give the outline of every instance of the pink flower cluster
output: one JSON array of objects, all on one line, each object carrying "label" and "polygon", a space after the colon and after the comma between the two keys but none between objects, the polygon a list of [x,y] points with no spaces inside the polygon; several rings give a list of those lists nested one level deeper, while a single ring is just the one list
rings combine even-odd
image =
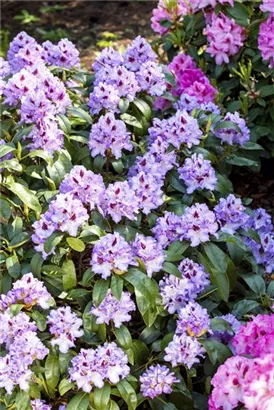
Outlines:
[{"label": "pink flower cluster", "polygon": [[[258,47],[262,54],[263,61],[264,60],[269,61],[270,68],[274,68],[274,14],[272,14],[270,14],[269,18],[264,22],[260,25],[258,41]],[[274,0],[273,2],[273,13],[274,13]]]},{"label": "pink flower cluster", "polygon": [[204,32],[207,36],[209,44],[207,48],[207,52],[213,57],[214,57],[217,65],[221,65],[223,63],[229,63],[229,57],[237,54],[242,46],[245,38],[244,29],[240,26],[236,24],[234,19],[230,19],[222,13],[217,16],[212,13],[212,19],[211,23],[207,24]]},{"label": "pink flower cluster", "polygon": [[[247,410],[272,410],[274,407],[274,350],[273,346],[274,324],[274,315],[264,315],[260,314],[253,318],[253,320],[242,326],[234,338],[233,343],[237,356],[229,358],[223,365],[219,367],[211,382],[214,388],[209,400],[209,410],[231,410],[236,408],[240,405],[244,405]],[[248,355],[248,358],[239,355]]]},{"label": "pink flower cluster", "polygon": [[176,55],[168,67],[175,77],[176,84],[176,88],[171,90],[172,94],[179,96],[184,93],[197,98],[197,101],[202,103],[205,102],[213,101],[218,91],[211,85],[209,80],[203,72],[196,65],[193,59],[189,56],[183,53]]}]

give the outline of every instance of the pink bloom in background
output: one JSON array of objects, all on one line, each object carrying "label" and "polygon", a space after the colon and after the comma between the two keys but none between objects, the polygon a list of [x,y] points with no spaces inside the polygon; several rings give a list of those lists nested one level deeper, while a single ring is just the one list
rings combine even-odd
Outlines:
[{"label": "pink bloom in background", "polygon": [[160,34],[164,34],[168,31],[168,27],[164,27],[161,23],[161,21],[165,20],[173,22],[179,18],[181,21],[182,17],[189,13],[190,9],[186,1],[182,0],[178,0],[178,2],[171,2],[163,0],[160,0],[157,7],[153,11],[153,16],[151,19],[151,26],[154,31]]},{"label": "pink bloom in background", "polygon": [[252,364],[252,360],[239,356],[228,358],[225,363],[219,367],[217,371],[211,381],[211,383],[214,387],[211,395],[209,401],[209,410],[231,410],[237,407],[237,405],[243,402],[243,391],[242,386],[244,378],[247,372]]},{"label": "pink bloom in background", "polygon": [[260,7],[261,10],[265,12],[266,12],[270,11],[268,12],[274,13],[274,0],[263,0],[263,2]]},{"label": "pink bloom in background", "polygon": [[270,354],[265,356],[264,358],[256,359],[252,361],[252,364],[244,378],[243,387],[243,402],[248,410],[270,410],[274,409],[274,355]]},{"label": "pink bloom in background", "polygon": [[255,357],[261,357],[265,355],[265,354],[274,353],[274,346],[273,342],[274,334],[274,314],[270,315],[263,315],[261,314],[254,317],[252,321],[246,324],[241,326],[238,334],[234,337],[233,341],[233,345],[235,349],[237,354],[244,354],[249,355]]},{"label": "pink bloom in background", "polygon": [[184,93],[185,93],[191,96],[195,96],[200,103],[214,101],[215,95],[217,94],[217,90],[211,85],[209,80],[205,74],[197,67],[193,59],[189,56],[185,54],[181,53],[175,57],[169,65],[169,68],[175,77],[176,85],[176,89],[171,90],[172,94],[179,96]]},{"label": "pink bloom in background", "polygon": [[235,23],[235,20],[229,18],[222,13],[218,16],[214,15],[212,17],[212,23],[207,25],[204,31],[207,37],[209,44],[207,48],[207,52],[213,57],[215,57],[216,64],[220,66],[223,62],[225,63],[229,63],[229,57],[237,54],[240,49],[243,45],[243,42],[245,37],[243,28]]},{"label": "pink bloom in background", "polygon": [[[271,14],[267,20],[260,25],[258,41],[258,47],[262,54],[263,61],[264,60],[269,60],[270,67],[274,69],[274,14]],[[274,9],[274,1],[272,1],[273,7],[273,11]]]}]

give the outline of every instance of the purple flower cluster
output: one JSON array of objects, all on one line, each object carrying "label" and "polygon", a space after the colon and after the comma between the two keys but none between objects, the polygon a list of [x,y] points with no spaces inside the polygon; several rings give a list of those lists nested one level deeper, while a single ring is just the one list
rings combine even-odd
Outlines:
[{"label": "purple flower cluster", "polygon": [[134,176],[130,179],[130,184],[131,188],[135,193],[135,194],[138,199],[139,203],[139,207],[145,215],[148,215],[152,210],[157,208],[164,203],[164,194],[162,190],[161,191],[162,182],[155,180],[155,176],[151,174],[148,174],[143,171]]},{"label": "purple flower cluster", "polygon": [[204,358],[205,350],[196,338],[191,337],[186,334],[178,335],[175,334],[172,341],[168,345],[165,349],[166,354],[163,359],[166,361],[171,362],[172,366],[174,367],[180,364],[183,364],[190,369],[195,363],[199,363],[199,357]]},{"label": "purple flower cluster", "polygon": [[192,337],[199,337],[208,332],[210,332],[210,318],[207,312],[207,310],[202,308],[198,303],[194,302],[189,302],[185,307],[181,308],[178,314],[178,319],[176,325],[176,334],[186,334]]},{"label": "purple flower cluster", "polygon": [[260,9],[264,12],[269,12],[274,13],[274,1],[272,0],[263,0],[262,4],[260,5]]},{"label": "purple flower cluster", "polygon": [[11,68],[9,63],[2,57],[0,57],[0,77],[1,79],[6,77],[7,76],[11,73]]},{"label": "purple flower cluster", "polygon": [[120,54],[112,48],[108,48],[102,51],[101,55],[92,66],[95,72],[95,86],[89,98],[89,106],[92,114],[97,114],[103,109],[115,112],[120,112],[119,104],[121,97],[131,102],[135,99],[137,93],[141,91],[145,91],[152,96],[158,96],[162,94],[166,88],[163,70],[156,62],[156,55],[149,44],[142,37],[138,36],[128,47],[123,55]]},{"label": "purple flower cluster", "polygon": [[182,223],[182,217],[178,216],[171,212],[166,211],[162,217],[158,218],[155,226],[152,231],[159,243],[165,248],[170,244],[177,240],[182,240],[184,235],[184,229]]},{"label": "purple flower cluster", "polygon": [[130,140],[130,134],[127,130],[124,122],[115,118],[114,114],[111,112],[105,115],[100,117],[98,122],[92,126],[89,139],[89,149],[90,147],[92,158],[99,154],[106,156],[113,156],[117,159],[121,157],[123,149],[130,151],[132,151],[133,147]]},{"label": "purple flower cluster", "polygon": [[227,233],[232,234],[238,229],[246,224],[249,219],[249,215],[245,212],[246,208],[242,204],[241,198],[236,198],[232,193],[226,198],[221,198],[218,204],[214,208],[215,215],[220,227],[220,230]]},{"label": "purple flower cluster", "polygon": [[44,42],[42,45],[45,52],[45,59],[48,63],[50,65],[58,66],[70,69],[70,68],[75,67],[80,68],[79,52],[73,43],[67,39],[61,39],[56,46],[49,41]]},{"label": "purple flower cluster", "polygon": [[92,258],[90,263],[94,272],[101,275],[103,279],[105,279],[110,276],[112,272],[117,273],[122,273],[127,271],[129,265],[135,265],[137,264],[134,258],[133,252],[130,246],[120,234],[116,233],[114,234],[108,234],[100,239],[94,246],[92,252]]},{"label": "purple flower cluster", "polygon": [[183,180],[187,187],[187,193],[192,194],[195,190],[199,189],[203,189],[214,190],[216,185],[217,180],[214,168],[212,166],[210,160],[205,160],[202,154],[198,154],[194,153],[191,157],[186,159],[182,167],[178,168],[179,177]]},{"label": "purple flower cluster", "polygon": [[[33,224],[34,232],[32,236],[32,241],[36,244],[35,248],[38,252],[42,252],[44,259],[48,256],[44,249],[44,245],[47,239],[53,232],[58,231],[70,233],[70,236],[76,236],[79,227],[83,225],[89,218],[87,211],[80,200],[75,198],[72,193],[69,192],[64,194],[57,194],[56,199],[51,202],[47,211],[42,215],[40,219]],[[54,247],[50,252],[54,254]]]},{"label": "purple flower cluster", "polygon": [[221,128],[214,132],[215,135],[220,139],[221,139],[222,143],[226,143],[230,145],[237,144],[243,146],[250,138],[250,132],[248,128],[244,119],[240,117],[238,112],[228,113],[224,116],[224,121],[228,121],[233,122],[238,129],[230,128]]},{"label": "purple flower cluster", "polygon": [[36,399],[35,400],[31,400],[31,406],[32,410],[51,410],[52,408],[49,404],[48,406],[44,400]]},{"label": "purple flower cluster", "polygon": [[125,217],[131,220],[136,220],[136,216],[139,211],[139,200],[134,192],[131,188],[129,182],[125,181],[123,182],[116,182],[109,185],[105,192],[104,201],[102,207],[106,214],[111,216],[112,219],[117,223],[121,221],[123,217]]},{"label": "purple flower cluster", "polygon": [[1,295],[0,302],[0,311],[5,310],[11,305],[17,303],[27,305],[25,306],[29,308],[35,305],[39,306],[43,309],[49,309],[49,302],[51,298],[50,294],[47,290],[43,283],[36,278],[34,278],[32,273],[25,273],[22,278],[13,283],[13,288],[5,295]]},{"label": "purple flower cluster", "polygon": [[159,283],[160,293],[162,298],[163,304],[170,314],[180,310],[183,307],[189,302],[194,301],[198,294],[204,290],[205,286],[209,285],[209,275],[205,271],[203,266],[198,264],[187,258],[180,263],[178,268],[181,273],[182,279],[172,275],[165,276]]},{"label": "purple flower cluster", "polygon": [[207,102],[199,102],[197,98],[194,96],[189,95],[186,93],[184,93],[180,95],[180,99],[175,104],[174,102],[174,107],[182,111],[184,110],[190,113],[195,109],[196,109],[215,114],[221,114],[221,112],[219,108],[216,104],[211,101]]},{"label": "purple flower cluster", "polygon": [[100,209],[103,199],[105,190],[105,186],[101,175],[93,173],[92,171],[88,170],[83,166],[77,166],[73,167],[69,174],[66,175],[61,184],[59,188],[61,194],[72,193],[75,199],[79,199],[83,204],[88,205],[91,211],[97,207]]},{"label": "purple flower cluster", "polygon": [[217,319],[222,319],[226,321],[230,326],[232,331],[228,330],[215,330],[213,333],[212,338],[222,343],[226,343],[227,344],[231,342],[235,334],[239,332],[241,325],[241,324],[236,318],[234,315],[230,313],[222,316],[216,316]]},{"label": "purple flower cluster", "polygon": [[272,4],[271,8],[273,8],[272,12],[266,21],[264,22],[260,25],[258,41],[258,47],[262,54],[263,61],[264,60],[269,61],[270,68],[274,68],[274,4]]},{"label": "purple flower cluster", "polygon": [[78,355],[72,359],[72,367],[69,368],[70,380],[76,382],[78,389],[81,389],[85,392],[90,393],[94,385],[95,386],[101,388],[103,387],[105,381],[109,381],[110,383],[117,384],[120,379],[124,379],[129,373],[130,369],[128,365],[128,358],[121,348],[117,347],[116,343],[112,342],[113,343],[106,343],[102,346],[99,346],[96,350],[90,349],[82,349]]},{"label": "purple flower cluster", "polygon": [[141,260],[145,265],[148,276],[151,277],[154,272],[159,272],[162,268],[165,259],[165,255],[162,246],[152,237],[146,237],[141,234],[137,234],[133,243],[132,244],[132,248],[135,256]]},{"label": "purple flower cluster", "polygon": [[49,314],[47,319],[47,323],[49,326],[49,331],[54,337],[51,341],[52,346],[58,345],[61,353],[67,353],[70,348],[75,346],[74,342],[77,338],[81,337],[84,333],[80,328],[83,324],[82,319],[78,318],[75,313],[73,313],[70,307],[66,306],[67,307],[61,307],[55,310],[51,310]]},{"label": "purple flower cluster", "polygon": [[207,38],[209,45],[207,48],[207,52],[213,57],[214,57],[217,65],[222,65],[222,63],[229,63],[229,57],[237,54],[240,49],[243,45],[243,42],[245,38],[244,31],[242,27],[235,23],[235,20],[228,17],[225,14],[221,13],[218,15],[212,14],[211,21],[205,28],[204,32],[207,36]]},{"label": "purple flower cluster", "polygon": [[174,373],[169,370],[166,366],[157,364],[157,365],[149,367],[140,377],[140,390],[143,396],[152,399],[162,394],[170,394],[172,391],[172,385],[180,381],[175,377]]},{"label": "purple flower cluster", "polygon": [[134,303],[131,299],[129,292],[122,292],[121,296],[119,300],[113,295],[110,288],[103,300],[98,307],[93,307],[90,312],[97,317],[96,323],[99,324],[105,323],[108,324],[113,321],[115,327],[120,328],[123,322],[129,322],[131,319],[131,315],[128,313],[137,309]]}]

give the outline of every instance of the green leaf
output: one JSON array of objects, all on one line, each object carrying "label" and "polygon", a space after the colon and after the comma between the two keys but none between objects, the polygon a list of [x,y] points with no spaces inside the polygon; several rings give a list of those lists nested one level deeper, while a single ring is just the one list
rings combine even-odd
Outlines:
[{"label": "green leaf", "polygon": [[107,292],[109,287],[109,281],[108,279],[106,280],[101,279],[96,282],[94,287],[93,290],[93,301],[96,306],[98,306],[102,301],[106,295]]},{"label": "green leaf", "polygon": [[49,354],[47,357],[45,364],[45,375],[46,381],[48,388],[51,393],[54,393],[55,389],[55,388],[58,384],[60,375],[59,362],[59,360],[57,354],[52,351],[51,350]]},{"label": "green leaf", "polygon": [[152,112],[150,106],[143,100],[136,98],[133,102],[133,103],[145,117],[148,120],[150,120]]},{"label": "green leaf", "polygon": [[149,350],[145,343],[139,340],[133,340],[132,343],[131,349],[132,349],[134,357],[134,363],[140,365],[144,363],[148,360],[149,354]]},{"label": "green leaf", "polygon": [[176,241],[169,246],[166,252],[166,256],[165,261],[168,262],[175,262],[180,261],[183,259],[183,255],[185,251],[189,248],[189,243],[186,242]]},{"label": "green leaf", "polygon": [[18,172],[22,172],[23,170],[22,166],[23,165],[19,164],[18,160],[14,158],[15,159],[5,160],[0,162],[0,169],[2,168],[10,170],[13,170]]},{"label": "green leaf", "polygon": [[5,145],[1,145],[0,148],[0,158],[4,157],[6,155],[11,152],[16,151],[16,148],[8,145],[6,143]]},{"label": "green leaf", "polygon": [[14,279],[18,279],[19,275],[20,277],[21,269],[20,264],[16,255],[15,255],[8,257],[6,260],[6,265],[9,275],[13,277]]},{"label": "green leaf", "polygon": [[74,250],[78,252],[83,252],[85,249],[85,243],[81,240],[77,238],[71,237],[67,237],[66,240],[69,246]]},{"label": "green leaf", "polygon": [[63,381],[62,379],[59,385],[59,394],[62,396],[74,387],[73,383],[70,383],[67,379],[63,379]]},{"label": "green leaf", "polygon": [[230,326],[226,320],[219,318],[214,318],[210,320],[212,321],[211,322],[210,327],[213,331],[228,331],[232,332],[231,326]]},{"label": "green leaf", "polygon": [[16,195],[20,198],[20,200],[30,208],[39,213],[41,213],[42,209],[38,199],[34,192],[30,190],[21,184],[19,183],[12,182],[11,184],[7,185],[7,188]]},{"label": "green leaf", "polygon": [[111,388],[109,384],[107,383],[106,382],[102,388],[95,388],[94,393],[94,403],[96,410],[105,410],[108,408],[108,404],[110,399]]},{"label": "green leaf", "polygon": [[27,153],[26,157],[34,158],[37,157],[44,159],[48,164],[53,164],[53,160],[51,156],[48,152],[49,151],[39,150],[34,150],[36,151],[31,151],[28,155]]},{"label": "green leaf", "polygon": [[163,271],[171,274],[177,277],[181,278],[182,276],[176,265],[173,264],[169,262],[164,262],[163,265],[162,269]]},{"label": "green leaf", "polygon": [[137,118],[127,113],[125,113],[120,116],[120,118],[127,124],[133,126],[139,129],[142,129],[143,127],[143,126],[139,120],[137,120]]},{"label": "green leaf", "polygon": [[221,343],[217,341],[209,339],[205,340],[201,340],[200,342],[204,347],[206,350],[210,360],[213,365],[214,365],[218,362],[221,364],[225,362],[227,358],[231,357],[232,353],[228,347]]},{"label": "green leaf", "polygon": [[15,400],[16,408],[16,410],[29,410],[30,406],[30,398],[28,393],[21,390],[16,394]]},{"label": "green leaf", "polygon": [[221,130],[226,129],[233,129],[237,131],[238,133],[242,134],[242,132],[240,128],[237,124],[232,121],[219,121],[214,127],[214,132],[221,129]]},{"label": "green leaf", "polygon": [[65,116],[66,115],[60,114],[57,116],[59,125],[63,132],[68,135],[71,133],[71,125],[69,119]]},{"label": "green leaf", "polygon": [[91,115],[86,111],[79,107],[69,107],[68,110],[68,112],[71,116],[81,118],[87,122],[88,124],[92,124],[93,123]]},{"label": "green leaf", "polygon": [[226,158],[226,162],[232,165],[243,166],[245,166],[259,168],[259,166],[258,162],[244,157],[240,157],[236,155],[232,155]]},{"label": "green leaf", "polygon": [[244,280],[250,288],[257,296],[261,296],[265,294],[266,292],[266,285],[264,280],[260,275],[256,274],[240,274],[240,275]]},{"label": "green leaf", "polygon": [[132,338],[130,333],[128,329],[123,325],[119,327],[121,328],[115,328],[114,332],[117,339],[118,344],[124,349],[126,350],[130,348],[131,348],[132,342]]},{"label": "green leaf", "polygon": [[89,395],[88,393],[80,392],[82,393],[78,393],[71,399],[66,408],[66,410],[87,410],[89,405]]},{"label": "green leaf", "polygon": [[0,201],[0,223],[5,224],[7,224],[9,219],[11,215],[11,208],[9,202],[4,199],[1,198]]},{"label": "green leaf", "polygon": [[216,245],[215,244],[208,242],[210,243],[206,243],[203,245],[203,249],[209,260],[215,268],[224,272],[226,272],[227,268],[226,256],[224,252]]},{"label": "green leaf", "polygon": [[259,306],[260,306],[259,303],[254,300],[248,300],[244,299],[237,302],[234,306],[231,313],[238,319],[240,319],[246,314]]},{"label": "green leaf", "polygon": [[50,235],[49,237],[44,244],[44,249],[46,253],[50,253],[54,247],[56,247],[61,241],[64,235],[62,232],[57,231]]},{"label": "green leaf", "polygon": [[63,262],[62,269],[65,273],[63,275],[63,286],[66,291],[76,287],[77,283],[77,282],[76,272],[74,264],[72,260],[66,260]]},{"label": "green leaf", "polygon": [[39,330],[43,332],[44,331],[45,331],[47,326],[45,317],[38,311],[36,310],[37,311],[33,311],[31,316],[32,318],[36,323]]},{"label": "green leaf", "polygon": [[123,280],[120,276],[116,275],[112,275],[111,280],[111,290],[113,295],[119,300],[120,300],[123,288],[123,284],[124,284]]},{"label": "green leaf", "polygon": [[41,254],[40,253],[36,253],[32,258],[30,262],[30,271],[38,278],[40,278],[41,270],[41,268],[43,264],[44,259],[43,259]]},{"label": "green leaf", "polygon": [[241,26],[248,27],[250,23],[249,20],[249,10],[244,4],[237,2],[235,2],[233,6],[234,7],[227,7],[226,10],[229,16],[235,19],[236,23],[240,24]]},{"label": "green leaf", "polygon": [[126,403],[128,407],[128,410],[135,410],[137,406],[137,397],[135,392],[133,388],[130,383],[129,383],[125,380],[121,380],[116,386],[121,396]]}]

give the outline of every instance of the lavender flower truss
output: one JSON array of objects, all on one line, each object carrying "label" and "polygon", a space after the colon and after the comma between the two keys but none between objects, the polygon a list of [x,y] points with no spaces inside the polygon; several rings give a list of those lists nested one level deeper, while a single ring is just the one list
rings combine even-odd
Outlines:
[{"label": "lavender flower truss", "polygon": [[146,237],[141,234],[137,234],[133,243],[132,244],[132,248],[134,253],[136,257],[140,258],[145,265],[148,276],[151,277],[154,272],[159,272],[162,268],[163,263],[165,259],[165,256],[163,252],[162,246],[152,237]]},{"label": "lavender flower truss", "polygon": [[158,364],[158,365],[149,367],[146,372],[145,372],[140,376],[140,380],[141,384],[140,389],[143,396],[153,399],[159,395],[164,394],[168,394],[172,392],[172,384],[179,382],[176,378],[173,372],[171,372],[166,366],[162,366]]},{"label": "lavender flower truss", "polygon": [[207,310],[202,308],[198,303],[194,302],[189,302],[185,307],[180,309],[178,313],[178,317],[176,329],[176,334],[186,334],[193,337],[199,337],[208,332],[210,332],[210,318],[207,312]]}]

